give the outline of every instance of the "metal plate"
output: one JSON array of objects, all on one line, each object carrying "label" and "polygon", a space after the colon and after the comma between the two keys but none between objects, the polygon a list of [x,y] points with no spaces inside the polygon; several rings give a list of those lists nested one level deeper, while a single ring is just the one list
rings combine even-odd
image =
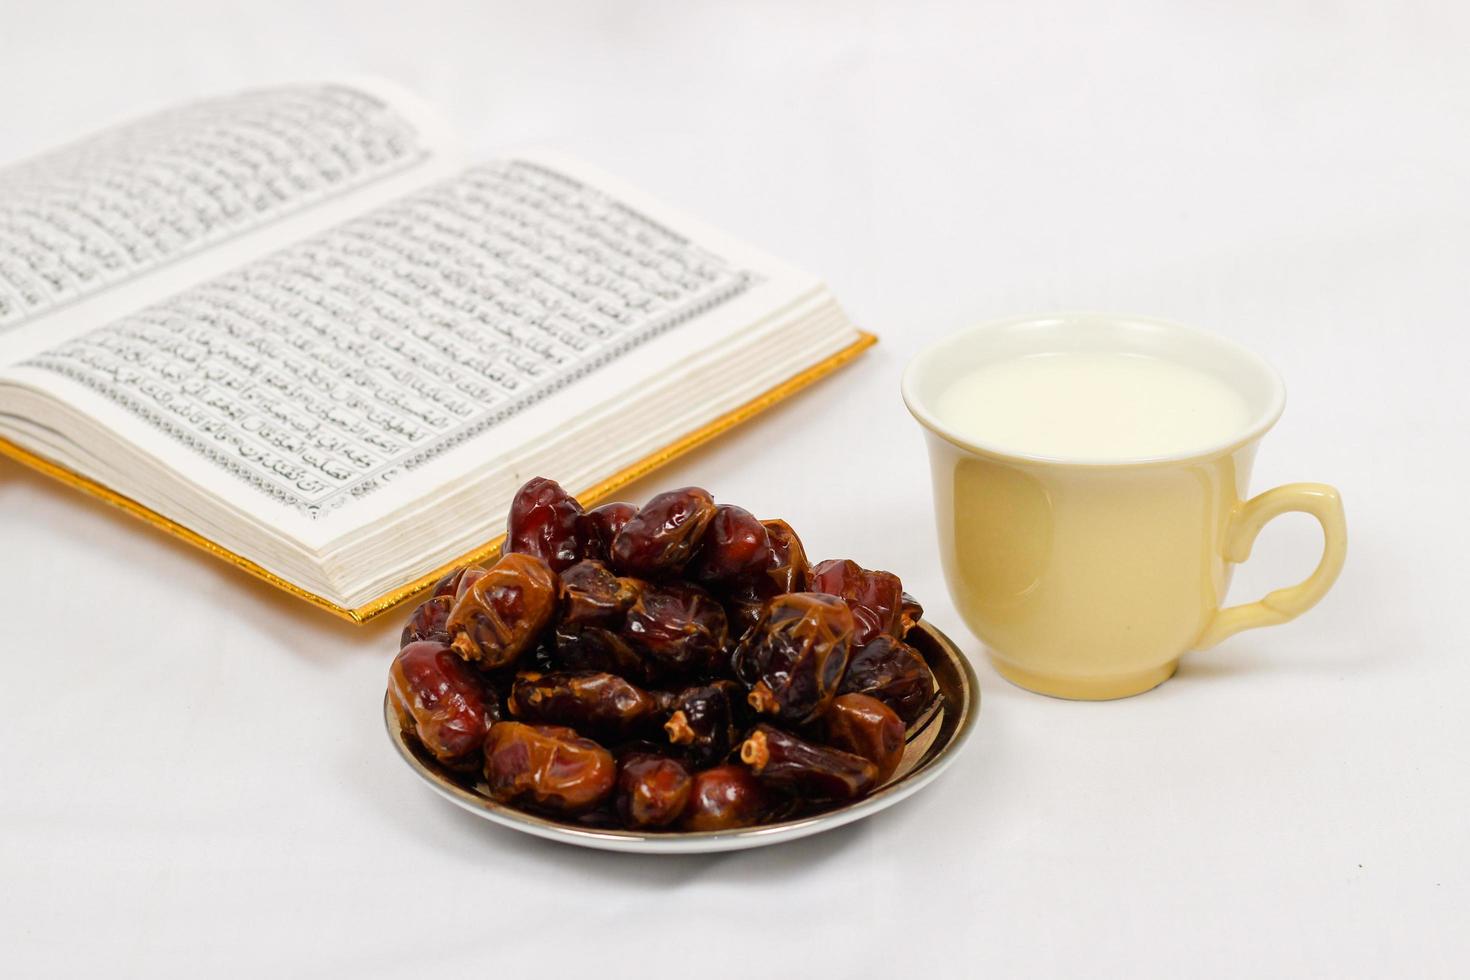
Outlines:
[{"label": "metal plate", "polygon": [[813,814],[736,830],[693,832],[656,832],[593,828],[530,813],[497,802],[484,793],[485,784],[442,767],[412,736],[403,732],[387,695],[382,706],[389,739],[407,765],[439,795],[475,814],[500,825],[548,839],[600,849],[649,853],[704,853],[756,847],[803,837],[850,823],[895,804],[928,784],[949,764],[973,728],[980,706],[979,684],[970,663],[949,638],[922,620],[905,639],[924,657],[935,676],[938,691],[932,703],[909,730],[904,757],[890,780],[862,799]]}]

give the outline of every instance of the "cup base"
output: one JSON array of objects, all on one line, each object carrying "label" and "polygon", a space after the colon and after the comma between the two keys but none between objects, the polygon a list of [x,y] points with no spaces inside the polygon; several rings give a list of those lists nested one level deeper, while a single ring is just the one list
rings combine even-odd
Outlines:
[{"label": "cup base", "polygon": [[1120,699],[1147,692],[1172,677],[1177,669],[1178,661],[1173,661],[1160,667],[1141,672],[1094,678],[1065,677],[1035,673],[1004,662],[992,652],[987,651],[991,664],[1000,675],[1011,683],[1028,691],[1062,699],[1096,701]]}]

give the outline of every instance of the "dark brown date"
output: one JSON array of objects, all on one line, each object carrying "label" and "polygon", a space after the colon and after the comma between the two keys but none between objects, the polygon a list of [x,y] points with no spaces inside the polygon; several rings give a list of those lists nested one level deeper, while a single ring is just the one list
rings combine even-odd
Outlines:
[{"label": "dark brown date", "polygon": [[761,619],[767,598],[760,598],[758,594],[761,590],[745,584],[731,592],[727,592],[724,603],[730,636],[738,641]]},{"label": "dark brown date", "polygon": [[650,679],[649,665],[618,632],[622,627],[626,612],[641,592],[643,584],[640,580],[617,576],[600,561],[588,559],[571,566],[562,575],[563,597],[560,617],[554,632],[556,659],[564,669],[606,671],[644,682]]},{"label": "dark brown date", "polygon": [[662,827],[671,824],[683,814],[690,798],[693,782],[690,772],[680,761],[664,756],[641,753],[632,753],[623,756],[619,763],[616,797],[616,809],[624,824],[636,828]]},{"label": "dark brown date", "polygon": [[835,559],[819,563],[811,569],[810,590],[837,596],[844,600],[852,610],[854,621],[853,644],[860,646],[883,634],[899,636],[902,599],[902,586],[898,576],[886,571],[869,571],[848,559]]},{"label": "dark brown date", "polygon": [[793,529],[784,521],[775,519],[761,522],[766,531],[770,555],[763,575],[752,576],[727,587],[724,593],[732,637],[739,638],[759,620],[767,601],[783,593],[806,591],[808,564],[803,546]]},{"label": "dark brown date", "polygon": [[456,603],[472,588],[475,583],[485,576],[488,570],[479,566],[473,566],[465,570],[463,575],[460,579],[454,597]]},{"label": "dark brown date", "polygon": [[611,543],[610,557],[613,567],[620,573],[649,579],[676,575],[681,572],[694,555],[716,510],[712,496],[701,488],[687,487],[657,495],[620,529]]},{"label": "dark brown date", "polygon": [[550,624],[558,604],[559,584],[556,574],[539,558],[523,553],[505,555],[459,599],[449,617],[448,627],[453,636],[452,646],[459,655],[490,669],[511,665],[524,652],[537,644],[544,629]]},{"label": "dark brown date", "polygon": [[554,661],[558,669],[573,671],[598,671],[616,674],[641,683],[652,683],[659,674],[658,666],[641,654],[617,632],[600,626],[567,627],[558,625],[553,632]]},{"label": "dark brown date", "polygon": [[674,696],[671,705],[672,710],[663,728],[671,744],[683,747],[696,766],[710,766],[724,761],[739,740],[740,720],[746,715],[743,689],[733,681],[717,680],[709,684],[688,688]]},{"label": "dark brown date", "polygon": [[588,625],[617,625],[642,591],[643,585],[639,580],[617,576],[599,560],[582,560],[568,568],[561,574],[563,590],[560,624],[573,627]]},{"label": "dark brown date", "polygon": [[465,587],[464,582],[468,576],[470,584],[485,572],[481,566],[471,565],[454,570],[442,578],[434,587],[431,593],[431,597],[447,597],[453,600],[457,599]]},{"label": "dark brown date", "polygon": [[592,740],[579,736],[574,729],[551,725],[534,725],[504,720],[491,727],[485,741],[484,775],[491,795],[500,802],[528,805],[567,814],[591,811],[611,795],[616,777],[617,767],[611,753]]},{"label": "dark brown date", "polygon": [[558,573],[583,557],[583,543],[579,533],[583,510],[578,502],[555,481],[538,477],[530,480],[518,490],[512,501],[508,517],[507,532],[502,554],[518,553],[536,556]]},{"label": "dark brown date", "polygon": [[906,592],[902,592],[899,616],[899,633],[898,638],[902,639],[922,619],[923,608],[918,599]]},{"label": "dark brown date", "polygon": [[847,800],[859,798],[869,792],[877,783],[879,769],[873,762],[852,753],[811,743],[762,722],[756,727],[741,745],[740,758],[764,784],[791,793],[809,801]]},{"label": "dark brown date", "polygon": [[623,635],[666,672],[685,675],[706,672],[714,668],[723,653],[728,637],[728,629],[724,609],[707,593],[695,586],[677,583],[647,584],[626,615]]},{"label": "dark brown date", "polygon": [[809,565],[803,545],[796,533],[786,521],[778,519],[762,521],[767,532],[772,557],[765,573],[775,589],[775,594],[806,591],[808,587]]},{"label": "dark brown date", "polygon": [[579,535],[582,541],[583,552],[586,557],[604,561],[609,559],[612,541],[620,530],[639,512],[635,505],[625,502],[610,502],[586,512],[579,522]]},{"label": "dark brown date", "polygon": [[731,660],[737,678],[749,688],[748,702],[757,712],[776,716],[789,725],[803,725],[822,715],[835,695],[847,664],[854,619],[848,607],[840,598],[814,593],[792,593],[776,597],[768,603],[760,620],[743,636]]},{"label": "dark brown date", "polygon": [[422,603],[416,608],[402,632],[400,638],[400,648],[422,640],[432,640],[446,644],[453,638],[448,628],[448,619],[454,603],[453,597],[436,595]]},{"label": "dark brown date", "polygon": [[888,706],[907,724],[912,724],[934,696],[935,684],[933,675],[921,655],[912,646],[885,634],[853,651],[839,689],[840,694],[857,693],[870,695]]},{"label": "dark brown date", "polygon": [[624,736],[647,724],[667,707],[669,696],[650,694],[615,674],[599,672],[555,672],[547,674],[521,674],[513,683],[507,705],[512,716],[525,721],[569,726],[585,733]]},{"label": "dark brown date", "polygon": [[441,762],[454,766],[474,763],[489,727],[498,717],[498,703],[492,695],[488,697],[471,670],[443,642],[421,641],[408,644],[399,653],[390,667],[389,695],[401,727],[413,733],[421,744]]},{"label": "dark brown date", "polygon": [[749,826],[760,821],[768,808],[766,791],[745,766],[733,764],[705,770],[694,775],[689,799],[680,822],[681,829],[692,831],[717,831]]},{"label": "dark brown date", "polygon": [[688,577],[707,586],[729,585],[748,580],[766,571],[773,559],[767,529],[749,512],[734,505],[718,505],[704,534],[698,551],[688,569]]},{"label": "dark brown date", "polygon": [[905,747],[905,724],[894,711],[877,699],[863,694],[850,693],[837,696],[822,720],[825,744],[862,757],[876,764],[878,783],[890,777],[902,759]]}]

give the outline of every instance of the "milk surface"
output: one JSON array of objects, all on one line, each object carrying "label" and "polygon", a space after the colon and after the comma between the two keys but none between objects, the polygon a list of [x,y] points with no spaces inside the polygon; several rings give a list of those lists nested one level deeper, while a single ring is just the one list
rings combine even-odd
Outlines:
[{"label": "milk surface", "polygon": [[1238,391],[1209,373],[1165,359],[1125,353],[1056,353],[1031,355],[986,364],[958,378],[936,399],[935,413],[960,436],[983,447],[1029,455],[1095,461],[1122,461],[1172,455],[1218,446],[1242,435],[1253,419],[1250,405]]}]

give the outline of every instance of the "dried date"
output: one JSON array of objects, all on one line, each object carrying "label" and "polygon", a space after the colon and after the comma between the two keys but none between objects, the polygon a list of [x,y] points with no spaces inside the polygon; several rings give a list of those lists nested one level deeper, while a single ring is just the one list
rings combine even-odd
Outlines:
[{"label": "dried date", "polygon": [[897,576],[887,571],[870,571],[847,559],[822,561],[811,569],[810,590],[840,597],[851,608],[854,620],[853,644],[860,647],[883,633],[899,637],[902,600],[902,584]]},{"label": "dried date", "polygon": [[923,658],[911,645],[885,634],[852,651],[838,694],[858,693],[870,695],[888,706],[907,724],[913,724],[934,696],[935,682],[933,675]]},{"label": "dried date", "polygon": [[716,509],[713,499],[707,491],[693,486],[656,495],[618,531],[610,546],[610,562],[619,573],[650,579],[671,576],[682,572],[695,553]]},{"label": "dried date", "polygon": [[822,715],[835,696],[848,661],[853,622],[848,606],[836,597],[814,593],[793,593],[776,597],[768,603],[761,618],[742,638],[731,660],[737,678],[749,688],[748,701],[757,712],[776,716],[789,725],[803,725]]},{"label": "dried date", "polygon": [[503,720],[491,727],[485,741],[484,775],[491,795],[500,802],[527,805],[568,814],[584,813],[594,809],[611,795],[616,778],[617,766],[610,752],[592,740],[579,736],[575,729],[551,725],[535,725]]},{"label": "dried date", "polygon": [[799,796],[808,801],[838,801],[855,799],[868,793],[877,783],[879,769],[873,762],[852,753],[811,743],[765,723],[756,726],[741,746],[740,758],[764,784]]},{"label": "dried date", "polygon": [[448,625],[448,619],[453,607],[453,598],[447,595],[436,595],[422,603],[415,609],[400,635],[400,649],[411,643],[426,640],[432,640],[448,644],[452,638]]},{"label": "dried date", "polygon": [[447,597],[453,600],[457,599],[464,588],[468,588],[464,584],[466,577],[470,578],[470,584],[485,572],[481,566],[472,565],[459,568],[447,574],[436,583],[431,593],[431,598]]},{"label": "dried date", "polygon": [[422,745],[441,762],[453,766],[472,764],[478,755],[489,726],[498,719],[498,703],[491,692],[486,692],[473,673],[445,643],[432,641],[420,641],[405,645],[390,666],[389,696],[402,729],[413,732]]},{"label": "dried date", "polygon": [[898,639],[904,638],[913,627],[922,619],[923,608],[917,598],[904,591],[901,596],[899,619],[899,628]]},{"label": "dried date", "polygon": [[587,625],[617,625],[642,591],[643,585],[639,580],[617,576],[600,561],[588,559],[572,565],[561,574],[563,596],[559,624],[572,627]]},{"label": "dried date", "polygon": [[525,483],[513,498],[508,517],[507,532],[502,554],[518,553],[531,555],[540,559],[557,572],[565,570],[583,557],[583,541],[579,533],[583,510],[578,502],[555,481],[538,477]]},{"label": "dried date", "polygon": [[695,586],[678,583],[647,584],[627,614],[622,635],[648,656],[665,672],[684,675],[707,672],[715,667],[722,655],[728,638],[727,620],[723,607],[707,593]]},{"label": "dried date", "polygon": [[760,589],[746,585],[742,585],[732,592],[727,593],[723,604],[725,609],[730,635],[737,640],[743,637],[760,619],[768,599],[759,597]]},{"label": "dried date", "polygon": [[636,828],[664,827],[679,819],[686,809],[693,787],[693,778],[682,762],[666,756],[635,752],[624,755],[620,760],[616,794],[616,809],[624,824]]},{"label": "dried date", "polygon": [[542,559],[523,553],[511,553],[504,556],[459,599],[449,617],[448,627],[453,636],[452,647],[463,657],[490,669],[510,666],[525,651],[535,646],[554,616],[558,602],[559,583],[556,575]]},{"label": "dried date", "polygon": [[554,672],[547,674],[523,674],[514,681],[507,704],[511,715],[523,721],[569,726],[585,733],[624,736],[647,724],[667,708],[669,696],[646,692],[616,674],[600,672]]},{"label": "dried date", "polygon": [[785,521],[774,519],[761,522],[767,533],[769,556],[763,574],[753,575],[728,587],[723,593],[732,635],[737,639],[759,620],[767,601],[780,594],[805,591],[809,569],[803,545],[793,529]]},{"label": "dried date", "polygon": [[694,775],[689,799],[680,821],[680,828],[691,831],[718,831],[748,826],[760,822],[769,806],[767,793],[745,766],[733,764],[707,769]]},{"label": "dried date", "polygon": [[775,594],[804,591],[808,589],[809,565],[804,547],[793,528],[785,520],[771,519],[762,522],[767,532],[771,555],[766,574],[775,590]]},{"label": "dried date", "polygon": [[598,671],[616,674],[640,683],[652,683],[660,673],[657,665],[641,654],[617,632],[600,626],[567,627],[558,625],[553,632],[553,659],[558,669],[573,671]]},{"label": "dried date", "polygon": [[740,507],[722,504],[718,506],[702,538],[700,547],[688,570],[688,577],[709,587],[735,584],[765,572],[773,559],[768,533],[764,525],[749,512]]},{"label": "dried date", "polygon": [[454,595],[454,599],[456,603],[472,588],[474,584],[484,577],[488,570],[479,566],[474,566],[464,570],[463,574],[460,578]]},{"label": "dried date", "polygon": [[663,727],[671,744],[683,747],[696,766],[710,766],[724,761],[739,740],[740,724],[746,714],[743,689],[733,681],[717,680],[709,684],[688,688],[673,697],[670,714]]},{"label": "dried date", "polygon": [[579,522],[579,535],[582,542],[583,552],[586,557],[604,561],[609,559],[612,541],[620,530],[639,512],[634,504],[623,502],[610,502],[586,512]]},{"label": "dried date", "polygon": [[557,661],[563,669],[606,671],[644,682],[652,679],[649,666],[627,641],[619,635],[627,611],[642,591],[643,583],[636,579],[617,576],[600,561],[587,559],[572,566],[562,574],[563,597],[560,616],[554,631],[554,647]]},{"label": "dried date", "polygon": [[838,695],[822,719],[825,744],[862,757],[876,764],[878,783],[887,780],[900,764],[905,748],[905,724],[893,710],[879,700],[863,694],[850,693]]}]

